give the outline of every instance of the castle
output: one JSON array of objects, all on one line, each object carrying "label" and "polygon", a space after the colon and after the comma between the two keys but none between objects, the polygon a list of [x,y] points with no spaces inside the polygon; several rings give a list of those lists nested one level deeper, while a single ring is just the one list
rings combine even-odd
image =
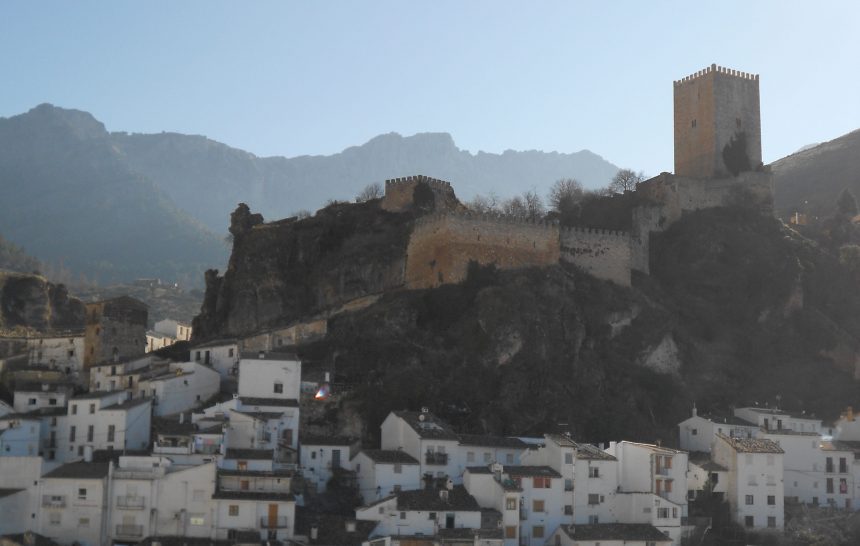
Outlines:
[{"label": "castle", "polygon": [[493,264],[503,269],[570,263],[597,277],[629,287],[633,270],[649,274],[650,240],[652,234],[666,229],[688,211],[730,205],[741,200],[748,204],[753,203],[769,213],[772,205],[772,176],[761,165],[761,138],[758,76],[713,65],[708,68],[674,82],[675,154],[675,174],[663,173],[640,184],[635,191],[638,205],[632,210],[632,233],[594,229],[561,227],[553,223],[536,222],[525,219],[472,213],[457,203],[453,190],[447,182],[422,176],[386,180],[382,208],[389,211],[403,211],[413,203],[420,208],[422,200],[436,199],[438,211],[416,220],[408,245],[403,285],[409,288],[425,288],[464,281],[469,262]]}]

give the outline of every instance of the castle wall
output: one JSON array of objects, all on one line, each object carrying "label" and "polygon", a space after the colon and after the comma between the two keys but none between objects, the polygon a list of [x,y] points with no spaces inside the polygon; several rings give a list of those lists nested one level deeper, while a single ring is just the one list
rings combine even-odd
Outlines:
[{"label": "castle wall", "polygon": [[702,178],[727,176],[732,172],[723,159],[723,149],[742,132],[746,139],[746,154],[749,160],[749,168],[756,169],[761,163],[761,139],[759,81],[758,76],[714,65],[674,83],[674,111],[675,173],[680,176]]},{"label": "castle wall", "polygon": [[438,213],[417,219],[407,249],[405,283],[408,288],[428,288],[465,280],[469,262],[474,261],[483,265],[492,263],[501,269],[553,265],[559,262],[559,229],[556,225],[531,222],[519,219],[445,213]]},{"label": "castle wall", "polygon": [[88,368],[93,365],[103,362],[141,355],[145,353],[148,312],[146,305],[132,298],[123,296],[118,298],[86,304],[86,317],[84,341],[84,367]]},{"label": "castle wall", "polygon": [[383,209],[390,212],[401,212],[410,208],[413,203],[414,190],[419,183],[426,183],[441,202],[449,201],[455,196],[450,183],[422,175],[404,177],[385,180],[385,194],[380,205]]},{"label": "castle wall", "polygon": [[595,277],[612,281],[623,286],[631,286],[631,243],[630,236],[623,232],[595,229],[569,228],[562,228],[560,235],[560,259],[565,262],[573,264]]}]

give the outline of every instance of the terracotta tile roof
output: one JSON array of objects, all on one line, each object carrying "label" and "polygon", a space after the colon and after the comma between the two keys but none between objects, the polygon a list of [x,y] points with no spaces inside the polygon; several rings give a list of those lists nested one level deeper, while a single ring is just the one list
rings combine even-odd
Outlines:
[{"label": "terracotta tile roof", "polygon": [[403,491],[397,494],[397,509],[401,511],[480,511],[480,507],[474,497],[467,492],[464,486],[458,485],[449,490],[424,489]]},{"label": "terracotta tile roof", "polygon": [[631,524],[609,523],[607,524],[587,524],[560,526],[564,533],[573,540],[580,541],[637,541],[671,543],[672,539],[650,524]]},{"label": "terracotta tile roof", "polygon": [[740,453],[762,453],[781,454],[785,452],[776,442],[767,439],[741,438],[731,438],[721,434],[716,435],[725,441],[736,451]]}]

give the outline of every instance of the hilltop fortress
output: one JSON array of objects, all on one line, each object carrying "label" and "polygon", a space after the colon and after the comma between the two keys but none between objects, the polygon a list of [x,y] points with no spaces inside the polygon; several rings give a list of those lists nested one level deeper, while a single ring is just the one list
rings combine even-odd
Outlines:
[{"label": "hilltop fortress", "polygon": [[268,223],[241,204],[230,220],[234,246],[227,272],[220,277],[215,270],[207,272],[206,299],[194,327],[201,339],[214,335],[238,335],[292,323],[300,318],[328,316],[347,305],[397,289],[423,289],[464,281],[471,262],[507,269],[568,263],[593,276],[629,287],[633,270],[649,274],[651,236],[667,229],[687,212],[713,207],[741,205],[772,213],[772,176],[761,164],[758,76],[713,66],[674,82],[675,148],[675,174],[663,173],[640,184],[632,194],[629,233],[585,226],[567,227],[557,223],[474,213],[458,201],[450,183],[421,175],[386,180],[384,197],[361,204],[332,204],[306,219],[290,218]]}]

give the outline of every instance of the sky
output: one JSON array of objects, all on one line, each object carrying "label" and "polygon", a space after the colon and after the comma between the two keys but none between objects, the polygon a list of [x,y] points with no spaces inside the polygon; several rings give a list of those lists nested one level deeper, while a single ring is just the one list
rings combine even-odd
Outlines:
[{"label": "sky", "polygon": [[183,1],[116,2],[4,0],[0,3],[0,118],[20,114],[43,102],[89,111],[112,131],[197,133],[262,156],[329,155],[384,133],[449,132],[461,149],[499,153],[507,149],[571,152],[587,149],[620,166],[654,174],[673,169],[672,82],[713,63],[760,75],[763,155],[766,164],[812,143],[827,141],[860,127],[860,2],[732,0],[717,2],[664,1],[532,2],[493,0],[271,2]]}]

